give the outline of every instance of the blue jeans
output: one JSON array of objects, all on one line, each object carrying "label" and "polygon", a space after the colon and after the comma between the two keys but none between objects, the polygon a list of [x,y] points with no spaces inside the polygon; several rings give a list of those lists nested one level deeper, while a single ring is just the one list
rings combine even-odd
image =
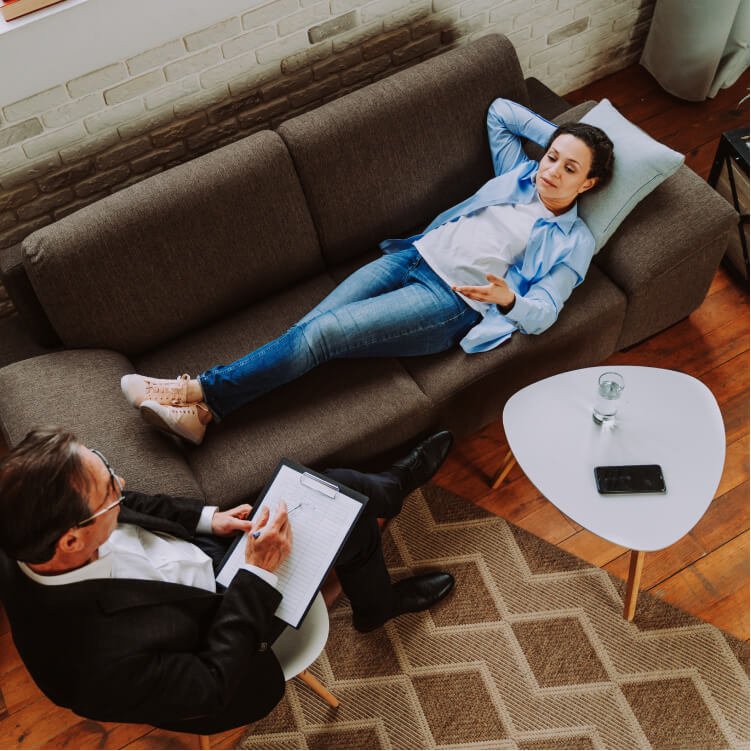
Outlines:
[{"label": "blue jeans", "polygon": [[198,375],[207,405],[217,417],[221,418],[272,389],[297,378],[318,365],[333,359],[424,355],[444,351],[455,345],[480,319],[480,314],[469,306],[436,275],[415,248],[411,248],[383,256],[356,271],[333,290],[325,299],[281,336],[228,365],[214,367]]}]

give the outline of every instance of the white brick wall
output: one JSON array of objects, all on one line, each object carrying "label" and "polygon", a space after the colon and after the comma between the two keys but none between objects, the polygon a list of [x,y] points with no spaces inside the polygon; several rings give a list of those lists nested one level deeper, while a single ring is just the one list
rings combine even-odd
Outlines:
[{"label": "white brick wall", "polygon": [[182,77],[198,73],[212,66],[221,60],[221,50],[214,46],[199,53],[190,55],[169,64],[165,66],[164,70],[165,76],[167,81],[175,81]]},{"label": "white brick wall", "polygon": [[98,92],[87,95],[82,98],[48,111],[42,116],[42,122],[48,128],[57,128],[85,117],[104,108],[105,104],[102,93]]},{"label": "white brick wall", "polygon": [[274,0],[273,2],[267,3],[260,8],[247,13],[242,16],[242,24],[244,29],[252,29],[262,25],[278,21],[282,18],[295,12],[299,7],[297,0]]},{"label": "white brick wall", "polygon": [[204,89],[187,99],[182,99],[174,104],[174,113],[176,117],[182,118],[203,110],[228,99],[230,95],[229,87],[225,83],[216,87],[209,89]]},{"label": "white brick wall", "polygon": [[323,1],[296,12],[280,20],[277,24],[277,28],[279,36],[285,36],[299,30],[305,29],[327,19],[331,18],[331,14],[328,0]]},{"label": "white brick wall", "polygon": [[104,96],[106,104],[111,105],[118,104],[141,95],[145,95],[151,91],[161,86],[165,81],[164,73],[160,70],[156,70],[149,73],[136,77],[105,91]]},{"label": "white brick wall", "polygon": [[76,98],[105,88],[124,80],[128,77],[128,71],[124,63],[116,63],[77,78],[67,83],[67,87],[71,96]]},{"label": "white brick wall", "polygon": [[201,85],[205,88],[209,88],[236,78],[246,73],[253,73],[256,66],[257,66],[256,53],[252,51],[224,62],[201,73],[200,78]]},{"label": "white brick wall", "polygon": [[245,52],[251,51],[269,42],[273,41],[276,37],[276,33],[273,26],[265,26],[237,36],[221,45],[221,51],[224,58],[229,59]]},{"label": "white brick wall", "polygon": [[147,109],[156,109],[171,103],[200,91],[201,86],[196,76],[195,77],[184,78],[174,84],[163,87],[151,93],[145,94],[144,101]]},{"label": "white brick wall", "polygon": [[29,158],[33,158],[57,151],[61,148],[71,143],[83,139],[86,134],[81,122],[76,122],[65,127],[37,137],[29,140],[23,144],[23,150]]},{"label": "white brick wall", "polygon": [[141,99],[136,99],[113,106],[108,107],[101,111],[84,119],[84,123],[87,131],[92,134],[96,134],[105,129],[116,126],[121,123],[126,123],[133,118],[142,113],[145,109],[145,104]]},{"label": "white brick wall", "polygon": [[[233,138],[231,128],[263,127],[262,116],[284,117],[338,95],[343,90],[389,74],[393,69],[493,32],[506,33],[516,49],[525,75],[534,75],[562,94],[634,62],[649,26],[654,0],[272,0],[202,29],[165,43],[2,107],[0,111],[0,195],[44,176],[46,170],[63,169],[131,140],[150,134],[156,154],[154,167],[144,172],[145,155],[134,172],[118,168],[130,180],[158,169],[162,151],[165,159],[206,143],[216,144]],[[22,215],[3,216],[0,232],[0,248],[13,238],[12,220],[22,225]],[[263,98],[264,87],[273,87],[273,102]],[[184,144],[163,148],[173,135]],[[96,173],[86,178],[96,187]]]},{"label": "white brick wall", "polygon": [[174,40],[158,47],[126,60],[126,64],[130,74],[134,76],[156,67],[162,66],[169,62],[185,55],[185,46],[183,40]]},{"label": "white brick wall", "polygon": [[199,32],[187,35],[184,39],[185,45],[189,52],[196,51],[230,38],[240,33],[242,27],[238,18],[231,18]]},{"label": "white brick wall", "polygon": [[265,45],[259,48],[256,53],[258,62],[265,63],[276,60],[280,60],[284,57],[295,53],[304,47],[308,42],[307,32],[300,31],[275,41],[271,44]]},{"label": "white brick wall", "polygon": [[21,101],[3,108],[3,113],[7,121],[11,122],[23,120],[31,116],[44,112],[50,108],[64,103],[69,99],[63,86],[58,86],[54,88],[40,93]]}]

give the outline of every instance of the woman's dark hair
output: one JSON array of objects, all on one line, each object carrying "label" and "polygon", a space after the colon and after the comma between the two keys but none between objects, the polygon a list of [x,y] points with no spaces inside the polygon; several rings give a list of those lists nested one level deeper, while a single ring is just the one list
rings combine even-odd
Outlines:
[{"label": "woman's dark hair", "polygon": [[554,140],[560,135],[569,134],[581,140],[588,145],[592,153],[592,163],[587,178],[597,178],[597,182],[593,189],[606,185],[612,176],[614,159],[614,146],[611,140],[601,128],[583,123],[573,122],[563,124],[556,129],[547,145],[546,150],[550,148]]},{"label": "woman's dark hair", "polygon": [[79,451],[80,444],[72,433],[55,428],[41,428],[31,431],[0,463],[0,546],[9,557],[28,563],[44,563],[54,556],[56,543],[65,532],[91,513],[83,493],[88,486],[88,480]]}]

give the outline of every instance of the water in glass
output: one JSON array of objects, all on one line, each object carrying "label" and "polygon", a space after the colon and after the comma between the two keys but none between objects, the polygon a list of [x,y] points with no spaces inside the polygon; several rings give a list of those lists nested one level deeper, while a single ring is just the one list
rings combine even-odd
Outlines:
[{"label": "water in glass", "polygon": [[624,388],[624,380],[620,374],[613,372],[609,372],[601,374],[598,384],[598,393],[596,402],[593,411],[593,420],[598,424],[602,424],[613,420],[618,410],[618,400]]}]

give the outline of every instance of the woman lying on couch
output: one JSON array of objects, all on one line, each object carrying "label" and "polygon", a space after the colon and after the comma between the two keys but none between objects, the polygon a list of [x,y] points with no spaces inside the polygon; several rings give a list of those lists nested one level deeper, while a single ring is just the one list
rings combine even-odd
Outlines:
[{"label": "woman lying on couch", "polygon": [[[556,126],[517,103],[498,98],[489,108],[487,125],[495,175],[473,196],[438,216],[422,233],[402,240],[387,240],[380,244],[386,254],[353,273],[285,334],[228,365],[216,366],[191,379],[186,374],[172,381],[131,374],[123,377],[120,384],[127,399],[149,423],[199,445],[212,418],[221,418],[272,389],[293,380],[325,361],[340,358],[416,356],[440,352],[459,344],[468,353],[490,350],[509,338],[514,330],[537,335],[551,326],[574,288],[583,281],[595,248],[594,238],[577,213],[576,200],[581,193],[605,184],[612,174],[613,143],[599,127],[578,123]],[[523,138],[547,147],[539,163],[529,158],[522,149]]]}]

